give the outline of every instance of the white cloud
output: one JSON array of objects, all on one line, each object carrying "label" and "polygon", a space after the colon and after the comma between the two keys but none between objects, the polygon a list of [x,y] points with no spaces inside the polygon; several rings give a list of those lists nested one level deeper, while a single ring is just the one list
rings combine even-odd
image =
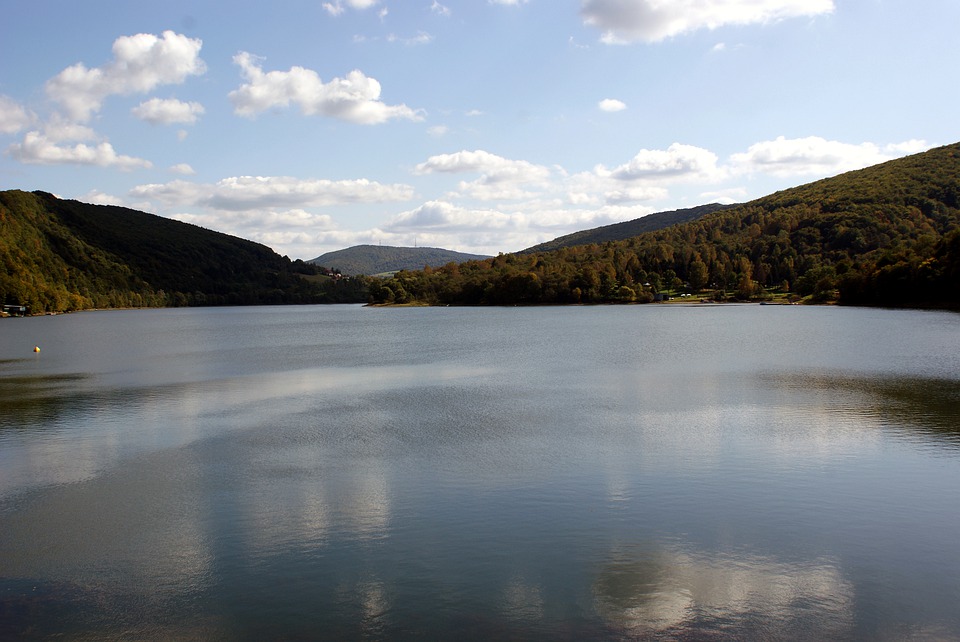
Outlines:
[{"label": "white cloud", "polygon": [[714,29],[729,25],[761,24],[792,18],[830,13],[834,10],[834,0],[670,0],[582,0],[581,15],[585,23],[602,31],[602,41],[613,44],[638,41],[653,42],[701,29]]},{"label": "white cloud", "polygon": [[433,36],[427,32],[419,31],[416,36],[405,38],[400,37],[390,33],[386,38],[389,43],[399,43],[408,46],[412,46],[429,44],[433,40]]},{"label": "white cloud", "polygon": [[566,202],[577,207],[585,207],[600,208],[605,206],[632,207],[635,203],[668,199],[669,193],[661,176],[652,181],[627,181],[613,177],[609,170],[597,168],[592,172],[582,172],[569,176],[565,176],[560,186]]},{"label": "white cloud", "polygon": [[335,223],[329,215],[313,213],[299,208],[239,211],[217,211],[179,212],[169,215],[173,219],[210,229],[217,230],[261,243],[293,258],[312,258],[320,254],[315,250],[327,238],[337,234]]},{"label": "white cloud", "polygon": [[911,140],[900,143],[886,145],[884,149],[890,153],[897,155],[907,155],[919,153],[929,150],[934,146],[924,140],[916,139]]},{"label": "white cloud", "polygon": [[57,115],[53,115],[47,122],[43,124],[43,135],[47,140],[55,143],[71,141],[93,141],[97,139],[97,133],[90,127],[67,120]]},{"label": "white cloud", "polygon": [[611,178],[623,181],[632,181],[650,179],[663,180],[667,179],[708,180],[716,180],[718,176],[717,155],[703,148],[673,142],[667,150],[652,150],[642,149],[630,161],[611,170],[599,165],[595,170],[598,176]]},{"label": "white cloud", "polygon": [[451,10],[446,6],[441,4],[436,0],[434,0],[430,8],[432,12],[436,14],[441,16],[448,17],[451,15]]},{"label": "white cloud", "polygon": [[739,203],[748,199],[748,191],[742,187],[731,187],[725,189],[703,192],[699,195],[702,203],[711,203],[715,202],[725,204]]},{"label": "white cloud", "polygon": [[34,119],[22,106],[12,99],[4,95],[0,95],[0,134],[14,134],[28,127],[33,123]]},{"label": "white cloud", "polygon": [[522,187],[522,183],[491,180],[489,177],[484,176],[474,181],[462,181],[458,184],[456,192],[452,192],[448,196],[452,198],[469,198],[482,201],[515,201],[534,198],[538,192]]},{"label": "white cloud", "polygon": [[492,209],[468,209],[442,201],[430,201],[414,209],[400,213],[392,218],[386,226],[386,230],[411,229],[421,229],[442,228],[448,231],[462,229],[480,228],[491,229],[503,228],[507,225],[510,219],[509,215]]},{"label": "white cloud", "polygon": [[240,176],[222,179],[216,183],[199,183],[177,180],[163,184],[146,184],[135,187],[131,192],[134,197],[156,200],[169,205],[198,205],[223,210],[239,211],[257,209],[286,208],[298,208],[356,203],[377,203],[410,200],[413,196],[413,188],[403,184],[387,185],[364,179],[333,181],[322,179],[302,179],[287,177]]},{"label": "white cloud", "polygon": [[165,99],[153,98],[132,109],[133,116],[153,124],[171,124],[175,123],[194,124],[205,111],[201,104],[194,102],[185,102],[175,99]]},{"label": "white cloud", "polygon": [[80,143],[73,145],[62,145],[38,131],[30,131],[25,136],[22,143],[12,144],[7,150],[10,156],[23,163],[43,165],[69,164],[113,167],[123,170],[153,167],[151,163],[143,159],[117,154],[111,144],[105,141],[91,145]]},{"label": "white cloud", "polygon": [[606,192],[604,195],[605,202],[612,205],[621,205],[627,203],[632,203],[655,200],[664,199],[668,196],[668,192],[665,188],[652,186],[645,187],[629,187]]},{"label": "white cloud", "polygon": [[103,67],[88,68],[81,62],[65,69],[46,83],[46,94],[64,108],[69,117],[81,122],[86,121],[101,108],[103,101],[109,96],[149,92],[162,84],[181,84],[188,76],[205,73],[206,65],[198,56],[203,42],[166,30],[160,37],[150,34],[140,34],[118,38],[113,45],[114,59]]},{"label": "white cloud", "polygon": [[430,157],[427,161],[416,166],[414,173],[419,174],[446,173],[478,173],[481,177],[471,182],[459,182],[458,189],[459,193],[451,196],[467,197],[479,200],[515,200],[532,197],[533,194],[523,187],[548,187],[551,172],[549,168],[520,160],[510,160],[482,150],[464,151]]},{"label": "white cloud", "polygon": [[380,0],[337,0],[334,2],[325,2],[321,5],[327,12],[334,16],[339,16],[348,8],[356,10],[363,10],[368,9],[378,4]]},{"label": "white cloud", "polygon": [[518,6],[527,2],[527,0],[488,0],[489,4],[493,4],[511,6]]},{"label": "white cloud", "polygon": [[339,2],[335,3],[323,3],[322,6],[330,15],[337,16],[341,15],[344,11],[343,5]]},{"label": "white cloud", "polygon": [[888,145],[884,150],[872,143],[852,144],[828,140],[814,136],[796,139],[787,139],[782,136],[775,140],[759,142],[750,146],[746,152],[734,154],[730,157],[730,164],[735,171],[748,174],[761,173],[779,177],[810,175],[828,176],[873,165],[909,153],[914,153],[929,148],[924,141],[909,141],[895,145]]},{"label": "white cloud", "polygon": [[234,229],[269,230],[273,231],[302,230],[306,228],[320,230],[330,229],[335,225],[330,215],[312,213],[300,208],[287,209],[247,210],[242,211],[199,214],[193,213],[178,213],[171,216],[177,220],[188,222],[208,228],[215,225],[228,227]]},{"label": "white cloud", "polygon": [[196,173],[194,169],[189,164],[185,163],[180,163],[170,167],[169,170],[173,173],[183,175],[193,175]]},{"label": "white cloud", "polygon": [[530,223],[523,215],[513,212],[504,212],[496,209],[466,208],[443,201],[434,200],[425,203],[415,209],[403,212],[390,219],[381,229],[371,230],[370,237],[388,244],[441,247],[482,254],[495,254],[507,248],[521,248],[535,244],[539,238],[537,231],[530,228]]},{"label": "white cloud", "polygon": [[236,114],[252,117],[273,107],[285,107],[292,103],[298,106],[304,115],[322,115],[360,124],[378,124],[394,119],[423,120],[423,112],[401,105],[390,106],[380,101],[381,86],[377,80],[366,76],[359,70],[350,71],[345,78],[336,78],[325,84],[315,71],[297,66],[292,67],[289,71],[273,71],[264,73],[259,64],[258,58],[244,51],[234,57],[234,62],[239,66],[248,82],[229,94]]},{"label": "white cloud", "polygon": [[435,125],[437,126],[432,126],[427,129],[427,133],[432,136],[437,137],[441,137],[445,135],[449,132],[449,127],[445,125]]},{"label": "white cloud", "polygon": [[610,98],[599,101],[598,106],[599,109],[606,112],[618,112],[627,109],[627,105],[622,101],[615,99],[608,99]]},{"label": "white cloud", "polygon": [[369,235],[372,239],[394,244],[412,244],[414,238],[420,246],[435,246],[476,253],[489,254],[529,247],[567,233],[637,218],[655,212],[654,207],[609,205],[596,208],[572,209],[555,200],[531,201],[511,211],[462,207],[443,200],[434,200],[395,216],[380,230],[371,230]]},{"label": "white cloud", "polygon": [[79,199],[79,200],[86,203],[117,206],[125,206],[124,202],[121,198],[96,190],[92,190]]},{"label": "white cloud", "polygon": [[523,182],[540,181],[549,177],[550,169],[522,160],[510,160],[482,150],[470,151],[464,150],[456,153],[432,156],[427,161],[416,166],[415,173],[421,174],[440,173],[481,173],[487,182]]}]

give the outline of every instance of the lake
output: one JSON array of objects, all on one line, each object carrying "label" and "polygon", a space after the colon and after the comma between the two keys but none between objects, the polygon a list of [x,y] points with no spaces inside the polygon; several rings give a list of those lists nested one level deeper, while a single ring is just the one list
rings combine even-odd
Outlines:
[{"label": "lake", "polygon": [[0,639],[644,639],[958,639],[960,627],[960,314],[828,307],[733,305],[649,305],[527,308],[372,308],[357,306],[268,307],[104,311],[0,321]]}]

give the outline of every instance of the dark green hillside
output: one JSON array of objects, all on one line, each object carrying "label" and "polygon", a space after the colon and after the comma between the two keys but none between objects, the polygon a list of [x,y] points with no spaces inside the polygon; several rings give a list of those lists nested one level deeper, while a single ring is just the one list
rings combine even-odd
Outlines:
[{"label": "dark green hillside", "polygon": [[489,258],[481,255],[468,254],[437,248],[418,248],[368,245],[361,245],[327,253],[308,262],[326,266],[340,270],[343,274],[354,275],[373,275],[406,270],[417,270],[429,265],[434,267],[453,263]]},{"label": "dark green hillside", "polygon": [[300,303],[364,299],[364,283],[339,283],[320,275],[318,267],[291,261],[263,245],[127,208],[94,205],[59,199],[45,192],[0,191],[0,301],[29,306],[33,313],[108,307],[190,305]]},{"label": "dark green hillside", "polygon": [[677,224],[695,220],[714,212],[735,206],[715,203],[695,207],[655,213],[633,220],[572,233],[521,251],[520,254],[551,251],[572,246],[623,240],[668,227]]},{"label": "dark green hillside", "polygon": [[493,259],[420,272],[401,272],[394,280],[372,286],[375,301],[417,301],[446,304],[513,304],[651,301],[659,290],[684,291],[721,300],[757,300],[779,293],[815,301],[868,305],[960,308],[960,143],[783,191],[688,222],[621,241],[584,245],[523,255],[503,255]]}]

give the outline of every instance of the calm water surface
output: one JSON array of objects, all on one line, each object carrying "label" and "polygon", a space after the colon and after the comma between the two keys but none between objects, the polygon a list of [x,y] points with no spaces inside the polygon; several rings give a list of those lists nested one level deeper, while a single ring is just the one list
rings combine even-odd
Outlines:
[{"label": "calm water surface", "polygon": [[356,306],[144,310],[0,320],[0,638],[273,639],[957,639],[960,628],[960,315],[934,312],[762,306],[649,306],[630,307],[373,309]]}]

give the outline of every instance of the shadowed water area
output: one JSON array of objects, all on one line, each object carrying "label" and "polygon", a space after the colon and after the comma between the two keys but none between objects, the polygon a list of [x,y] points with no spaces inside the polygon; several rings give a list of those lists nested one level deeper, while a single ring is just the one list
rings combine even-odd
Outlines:
[{"label": "shadowed water area", "polygon": [[960,314],[787,306],[649,306],[616,307],[383,309],[337,306],[110,311],[0,321],[0,638],[327,639],[722,639],[941,639],[960,636]]}]

